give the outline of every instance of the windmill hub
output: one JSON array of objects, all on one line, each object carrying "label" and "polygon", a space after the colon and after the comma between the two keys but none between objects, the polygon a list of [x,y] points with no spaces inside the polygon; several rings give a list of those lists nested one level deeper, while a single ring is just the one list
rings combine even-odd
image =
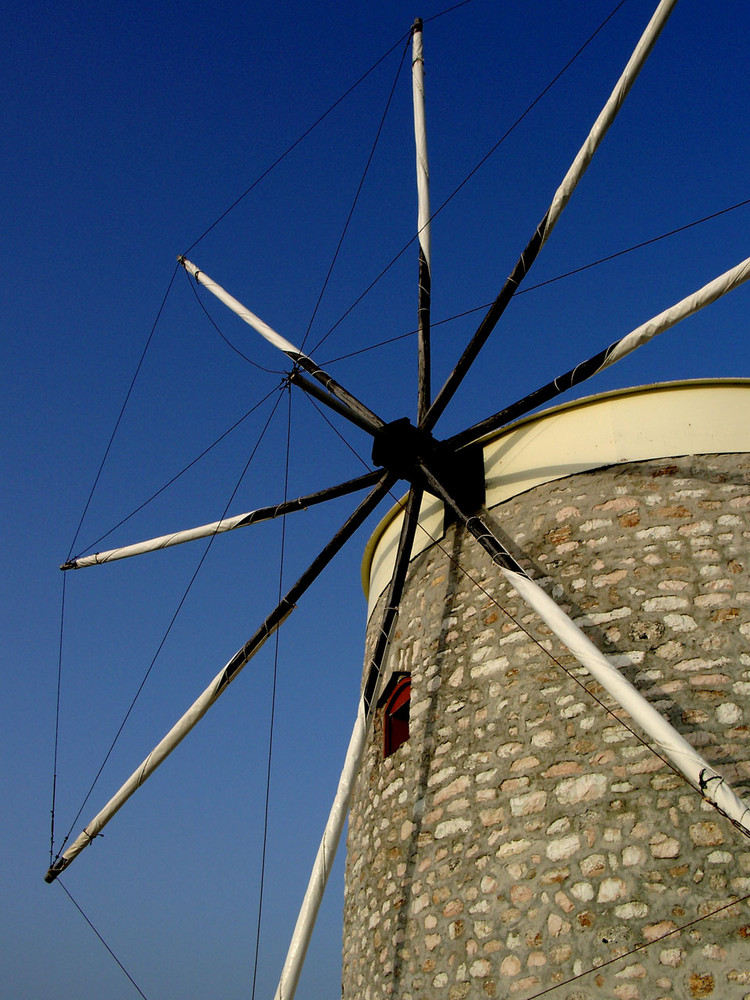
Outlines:
[{"label": "windmill hub", "polygon": [[457,449],[444,442],[436,440],[431,433],[414,426],[408,418],[404,417],[384,425],[375,435],[372,453],[373,463],[387,469],[400,478],[412,482],[421,480],[420,465],[426,465],[432,474],[444,485],[467,514],[474,514],[484,503],[485,483],[483,456],[481,446],[471,445]]},{"label": "windmill hub", "polygon": [[386,468],[401,479],[413,480],[420,459],[425,459],[434,451],[438,444],[430,433],[415,427],[408,418],[404,417],[386,424],[376,434],[373,442],[372,459],[375,465]]}]

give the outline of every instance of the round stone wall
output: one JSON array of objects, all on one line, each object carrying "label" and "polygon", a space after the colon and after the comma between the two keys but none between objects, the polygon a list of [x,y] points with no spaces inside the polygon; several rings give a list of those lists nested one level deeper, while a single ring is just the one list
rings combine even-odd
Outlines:
[{"label": "round stone wall", "polygon": [[[750,841],[711,807],[640,738],[640,732],[508,587],[473,540],[455,527],[413,560],[381,691],[394,674],[411,674],[410,740],[384,760],[381,713],[377,718],[351,806],[345,892],[343,986],[344,1000],[442,1000],[549,997],[553,1000],[682,1000],[693,997],[750,998],[750,904]],[[585,472],[534,487],[492,509],[494,523],[517,558],[651,702],[747,798],[750,791],[750,455],[726,454],[641,461]],[[370,646],[380,613],[375,609],[368,638]]]}]

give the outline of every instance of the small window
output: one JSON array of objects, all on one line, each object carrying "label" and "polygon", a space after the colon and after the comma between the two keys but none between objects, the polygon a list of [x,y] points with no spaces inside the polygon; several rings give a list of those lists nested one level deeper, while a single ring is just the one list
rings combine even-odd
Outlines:
[{"label": "small window", "polygon": [[409,739],[409,713],[410,691],[410,676],[403,676],[397,682],[386,699],[383,712],[384,748],[384,757],[390,756],[404,743]]}]

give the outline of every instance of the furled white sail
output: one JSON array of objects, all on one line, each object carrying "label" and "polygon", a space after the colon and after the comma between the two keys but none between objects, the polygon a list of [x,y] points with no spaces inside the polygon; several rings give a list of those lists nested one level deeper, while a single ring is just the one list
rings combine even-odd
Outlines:
[{"label": "furled white sail", "polygon": [[746,836],[750,836],[750,805],[738,796],[723,776],[716,771],[633,686],[543,589],[530,578],[497,538],[486,518],[478,517],[463,518],[468,528],[491,556],[495,564],[510,584],[568,648],[586,669],[629,714],[640,728],[654,741],[662,755],[710,802],[733,822]]},{"label": "furled white sail", "polygon": [[687,317],[697,312],[750,279],[750,257],[746,259],[691,294],[636,328],[608,349],[606,359],[598,370],[603,369],[614,363]]},{"label": "furled white sail", "polygon": [[589,134],[555,193],[545,221],[542,244],[546,241],[609,128],[614,120],[674,8],[678,0],[661,0],[602,110],[596,120]]}]

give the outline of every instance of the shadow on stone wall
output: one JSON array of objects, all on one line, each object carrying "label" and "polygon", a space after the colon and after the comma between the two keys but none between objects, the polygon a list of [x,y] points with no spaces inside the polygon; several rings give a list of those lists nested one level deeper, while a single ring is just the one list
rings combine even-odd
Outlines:
[{"label": "shadow on stone wall", "polygon": [[[413,883],[416,865],[419,859],[418,846],[424,813],[424,806],[428,791],[427,783],[435,745],[435,727],[438,716],[436,710],[439,686],[432,691],[425,725],[420,756],[415,762],[417,801],[420,805],[414,809],[413,829],[407,845],[406,872],[402,884],[409,886]],[[458,587],[463,574],[460,568],[459,557],[464,538],[464,530],[454,526],[448,554],[449,567],[440,623],[440,631],[434,654],[436,662],[441,659],[441,654],[450,648],[449,635],[451,628],[449,624]],[[409,919],[409,901],[404,899],[404,904],[399,910],[394,938],[397,943],[393,975],[395,995],[399,996],[399,989],[402,973],[402,964],[399,960],[398,951],[406,936],[406,926]],[[416,577],[420,574],[419,558],[412,569]]]}]

